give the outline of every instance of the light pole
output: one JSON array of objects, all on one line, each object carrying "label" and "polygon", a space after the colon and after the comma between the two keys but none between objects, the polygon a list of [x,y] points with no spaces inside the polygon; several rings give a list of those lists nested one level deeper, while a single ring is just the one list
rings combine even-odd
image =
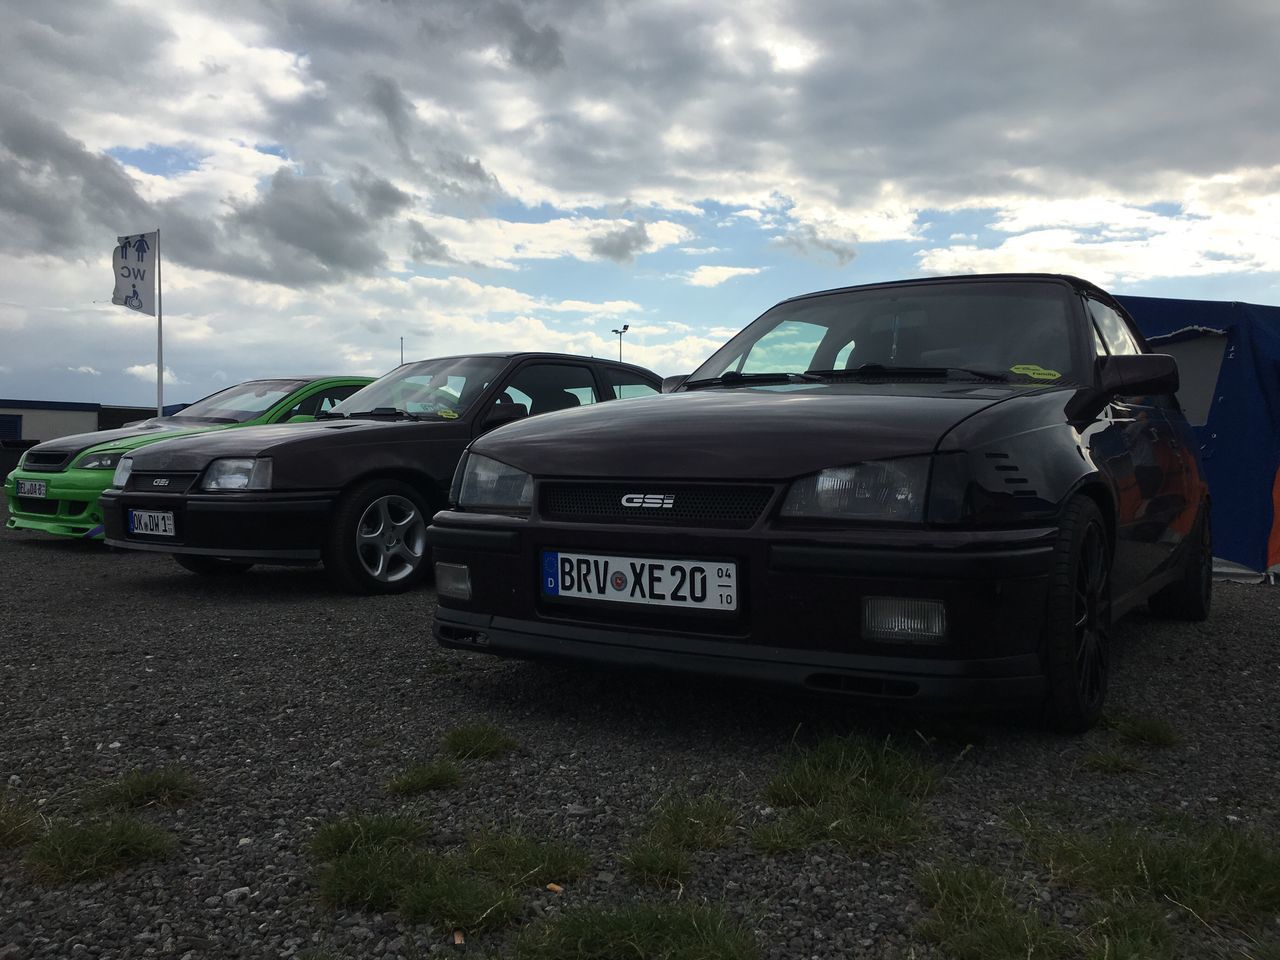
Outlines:
[{"label": "light pole", "polygon": [[399,339],[400,341],[400,364],[403,365],[404,361],[404,339],[402,335]]},{"label": "light pole", "polygon": [[629,329],[629,324],[625,324],[619,329],[614,329],[610,332],[617,335],[619,339],[619,362],[621,362],[623,358],[622,351],[622,337]]}]

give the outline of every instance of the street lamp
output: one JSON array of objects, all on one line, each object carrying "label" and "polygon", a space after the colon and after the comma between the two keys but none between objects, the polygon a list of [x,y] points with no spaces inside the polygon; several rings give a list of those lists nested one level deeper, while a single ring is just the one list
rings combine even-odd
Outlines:
[{"label": "street lamp", "polygon": [[619,361],[621,362],[623,358],[622,353],[622,337],[629,329],[629,324],[625,324],[619,329],[614,329],[610,332],[617,335],[619,339]]}]

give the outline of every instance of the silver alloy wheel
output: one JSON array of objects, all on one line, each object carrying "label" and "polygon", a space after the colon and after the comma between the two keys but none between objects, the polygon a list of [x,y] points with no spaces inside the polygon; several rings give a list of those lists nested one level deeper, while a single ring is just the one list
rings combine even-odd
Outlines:
[{"label": "silver alloy wheel", "polygon": [[386,583],[397,582],[413,574],[424,559],[426,523],[419,509],[410,499],[394,494],[388,494],[373,500],[362,513],[356,532],[356,552],[363,570],[375,580]]}]

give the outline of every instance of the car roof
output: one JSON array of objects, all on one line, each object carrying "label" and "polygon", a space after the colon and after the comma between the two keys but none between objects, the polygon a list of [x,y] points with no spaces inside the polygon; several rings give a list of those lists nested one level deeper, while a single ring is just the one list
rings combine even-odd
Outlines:
[{"label": "car roof", "polygon": [[797,295],[779,302],[786,303],[816,297],[847,292],[951,282],[1053,281],[1067,284],[1079,290],[1087,290],[1111,299],[1111,295],[1095,284],[1072,275],[1049,273],[992,273],[988,274],[971,274],[913,278],[878,282],[834,288]]},{"label": "car roof", "polygon": [[657,377],[656,373],[640,365],[598,357],[588,357],[580,355],[555,352],[527,351],[511,351],[509,352],[490,352],[426,357],[413,361],[406,361],[406,363],[416,363],[431,360],[441,360],[460,359],[470,357],[485,357],[509,359],[558,359],[579,362],[585,361],[607,365],[616,368],[632,370]]}]

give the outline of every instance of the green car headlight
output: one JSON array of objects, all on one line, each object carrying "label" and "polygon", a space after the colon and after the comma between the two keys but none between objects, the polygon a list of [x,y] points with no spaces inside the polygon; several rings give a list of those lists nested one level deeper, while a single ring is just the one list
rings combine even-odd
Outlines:
[{"label": "green car headlight", "polygon": [[200,487],[207,491],[249,491],[270,489],[272,478],[272,458],[224,458],[214,460],[206,470]]},{"label": "green car headlight", "polygon": [[95,453],[91,452],[82,457],[74,466],[78,469],[103,470],[114,470],[120,461],[122,454],[118,452],[107,452]]},{"label": "green car headlight", "polygon": [[480,509],[507,513],[526,514],[531,509],[533,492],[533,477],[528,473],[488,457],[472,454],[466,458],[457,499],[458,504],[465,509]]},{"label": "green car headlight", "polygon": [[830,468],[794,481],[782,506],[781,517],[792,518],[904,522],[922,522],[931,456],[922,456],[879,461],[870,461],[843,467]]}]

